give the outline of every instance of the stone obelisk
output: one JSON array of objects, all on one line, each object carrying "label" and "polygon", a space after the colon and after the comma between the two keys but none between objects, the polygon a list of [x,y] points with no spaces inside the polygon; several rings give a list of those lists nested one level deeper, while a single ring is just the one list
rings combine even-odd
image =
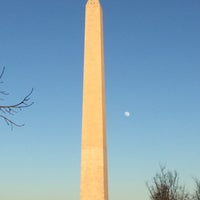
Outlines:
[{"label": "stone obelisk", "polygon": [[84,55],[84,67],[83,90],[83,99],[82,122],[82,136],[81,159],[81,183],[80,200],[108,200],[108,187],[107,164],[106,132],[105,105],[104,73],[104,65],[103,28],[102,9],[99,0],[88,0],[86,5],[85,18],[85,32]]}]

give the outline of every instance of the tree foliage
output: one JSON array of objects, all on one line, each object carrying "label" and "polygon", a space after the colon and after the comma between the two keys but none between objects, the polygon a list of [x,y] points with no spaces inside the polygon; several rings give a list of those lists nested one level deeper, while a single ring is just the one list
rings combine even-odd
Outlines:
[{"label": "tree foliage", "polygon": [[[4,120],[8,126],[11,126],[12,130],[14,126],[20,127],[25,125],[23,124],[19,124],[12,120],[11,117],[15,115],[17,113],[21,111],[25,108],[30,107],[33,103],[34,102],[30,102],[30,97],[33,91],[33,89],[21,100],[22,101],[16,102],[10,105],[6,104],[0,104],[0,118]],[[3,90],[0,87],[0,99],[2,102],[3,98],[4,100],[3,95],[4,97],[10,94],[7,91]],[[3,67],[3,69],[1,73],[0,74],[0,84],[2,84],[3,83],[2,78],[5,71],[5,67]]]}]

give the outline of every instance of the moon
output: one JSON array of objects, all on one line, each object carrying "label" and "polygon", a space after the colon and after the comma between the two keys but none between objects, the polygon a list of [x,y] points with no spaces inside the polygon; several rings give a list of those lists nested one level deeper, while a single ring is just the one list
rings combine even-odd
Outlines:
[{"label": "moon", "polygon": [[126,117],[130,117],[130,112],[126,111],[125,113],[124,111],[124,116]]}]

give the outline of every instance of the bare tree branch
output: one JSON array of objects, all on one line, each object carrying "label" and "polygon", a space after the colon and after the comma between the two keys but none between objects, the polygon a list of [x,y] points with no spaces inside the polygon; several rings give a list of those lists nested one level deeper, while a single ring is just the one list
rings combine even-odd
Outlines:
[{"label": "bare tree branch", "polygon": [[178,175],[176,171],[172,172],[170,171],[166,171],[166,168],[161,166],[160,167],[160,173],[157,173],[153,179],[153,182],[150,186],[147,182],[147,186],[150,193],[150,199],[153,200],[189,200],[189,194],[185,191],[185,187],[179,185],[179,180]]},{"label": "bare tree branch", "polygon": [[3,118],[7,125],[12,127],[11,128],[13,131],[13,126],[20,127],[24,126],[24,124],[18,124],[4,116],[5,115],[0,115],[0,118]]},{"label": "bare tree branch", "polygon": [[[29,107],[34,104],[32,103],[34,102],[30,102],[30,97],[33,92],[33,87],[30,92],[30,93],[23,98],[20,102],[9,105],[0,105],[0,112],[3,114],[0,114],[0,118],[1,118],[5,121],[7,125],[11,126],[11,129],[13,129],[13,126],[21,127],[25,125],[23,124],[18,124],[16,123],[8,117],[6,116],[9,115],[14,115],[25,108]],[[4,83],[1,80],[5,71],[5,67],[3,67],[3,69],[0,75],[0,83]],[[3,90],[0,90],[0,95],[8,95],[9,93]],[[2,100],[1,98],[0,100]]]},{"label": "bare tree branch", "polygon": [[29,94],[23,98],[23,100],[16,104],[10,105],[0,105],[0,110],[3,110],[7,113],[12,114],[11,111],[12,113],[13,109],[17,109],[21,110],[23,108],[31,106],[33,103],[34,102],[29,103],[28,101],[30,100],[30,97],[33,92],[33,88],[32,88]]},{"label": "bare tree branch", "polygon": [[0,75],[0,81],[5,71],[5,66],[4,66]]},{"label": "bare tree branch", "polygon": [[200,179],[199,181],[196,177],[194,180],[196,184],[196,187],[193,199],[196,200],[200,200]]}]

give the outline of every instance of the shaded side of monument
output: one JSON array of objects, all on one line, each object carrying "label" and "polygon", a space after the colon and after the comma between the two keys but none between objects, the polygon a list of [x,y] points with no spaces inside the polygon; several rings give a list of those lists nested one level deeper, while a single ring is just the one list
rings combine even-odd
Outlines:
[{"label": "shaded side of monument", "polygon": [[108,200],[108,186],[107,163],[106,131],[105,97],[104,65],[104,52],[103,29],[102,9],[99,0],[88,0],[86,5],[85,18],[85,32],[84,55],[84,66],[83,89],[82,131],[81,163],[81,179],[80,200]]}]

